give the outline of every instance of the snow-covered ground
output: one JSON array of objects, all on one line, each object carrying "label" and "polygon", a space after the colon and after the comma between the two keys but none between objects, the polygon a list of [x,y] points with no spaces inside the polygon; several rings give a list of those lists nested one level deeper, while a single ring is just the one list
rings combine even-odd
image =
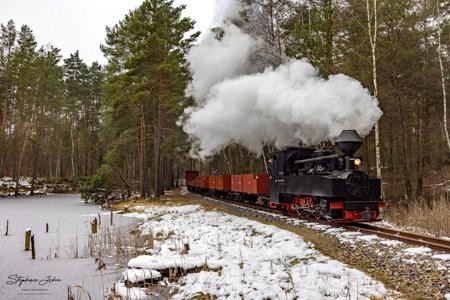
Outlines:
[{"label": "snow-covered ground", "polygon": [[[134,299],[147,299],[147,290],[136,286],[142,286],[144,279],[173,287],[173,299],[184,299],[200,294],[210,295],[223,299],[354,299],[388,298],[393,294],[380,283],[358,270],[351,268],[340,262],[325,256],[315,249],[313,245],[304,241],[301,237],[291,232],[244,218],[231,215],[218,211],[206,211],[199,205],[141,208],[140,212],[131,213],[127,215],[145,220],[141,226],[142,234],[152,234],[155,238],[153,249],[148,250],[148,254],[131,259],[128,264],[130,270],[124,272],[122,279],[116,286],[116,291],[124,296]],[[168,272],[178,279],[170,282],[167,277]]]}]

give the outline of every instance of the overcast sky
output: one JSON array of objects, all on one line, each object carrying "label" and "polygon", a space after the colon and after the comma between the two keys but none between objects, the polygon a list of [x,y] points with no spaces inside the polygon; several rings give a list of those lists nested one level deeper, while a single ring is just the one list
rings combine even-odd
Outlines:
[{"label": "overcast sky", "polygon": [[[122,19],[129,10],[138,7],[143,0],[0,0],[0,23],[6,24],[8,20],[13,19],[18,29],[23,24],[29,25],[32,29],[39,45],[51,44],[61,49],[65,58],[78,49],[82,58],[89,64],[94,61],[106,63],[99,48],[100,43],[104,43],[106,25],[112,26]],[[176,5],[187,4],[185,14],[197,21],[196,28],[202,32],[208,28],[212,21],[214,13],[215,0],[175,0]]]}]

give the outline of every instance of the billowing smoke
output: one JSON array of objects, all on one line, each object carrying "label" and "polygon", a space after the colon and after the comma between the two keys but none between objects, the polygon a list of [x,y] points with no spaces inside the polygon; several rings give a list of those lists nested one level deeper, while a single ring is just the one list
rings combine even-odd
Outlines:
[{"label": "billowing smoke", "polygon": [[213,86],[217,83],[241,73],[244,71],[249,56],[252,52],[255,42],[249,35],[242,33],[240,29],[231,23],[227,23],[222,28],[224,36],[219,41],[216,36],[213,32],[208,34],[199,46],[193,48],[188,55],[188,58],[192,71],[193,80],[189,88],[189,92],[199,103],[206,99],[207,95]]},{"label": "billowing smoke", "polygon": [[241,0],[216,0],[215,15],[214,14],[213,26],[222,26],[224,21],[233,20],[239,19],[241,11],[244,9],[242,5],[242,3],[238,2]]},{"label": "billowing smoke", "polygon": [[259,45],[257,41],[229,22],[223,22],[223,35],[219,40],[212,33],[199,45],[193,48],[188,57],[193,74],[193,81],[188,92],[196,98],[197,106],[185,110],[184,130],[194,139],[200,158],[211,155],[232,143],[238,143],[259,154],[264,143],[273,143],[278,147],[296,144],[300,141],[309,145],[336,138],[343,129],[355,129],[363,136],[367,136],[382,114],[376,99],[356,80],[341,74],[330,76],[327,80],[319,77],[317,70],[305,60],[291,60],[275,69],[269,68],[261,73],[246,74],[249,69],[249,58]]}]

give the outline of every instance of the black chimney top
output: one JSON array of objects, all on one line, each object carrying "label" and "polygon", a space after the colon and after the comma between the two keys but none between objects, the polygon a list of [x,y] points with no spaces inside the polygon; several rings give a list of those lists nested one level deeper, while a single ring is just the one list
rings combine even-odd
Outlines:
[{"label": "black chimney top", "polygon": [[363,143],[363,139],[360,137],[356,130],[343,130],[339,136],[336,140],[336,146],[343,152],[345,156],[353,156]]}]

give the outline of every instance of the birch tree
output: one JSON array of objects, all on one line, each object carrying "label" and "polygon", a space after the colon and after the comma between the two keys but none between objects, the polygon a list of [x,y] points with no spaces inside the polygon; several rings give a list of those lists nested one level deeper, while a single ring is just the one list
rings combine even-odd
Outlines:
[{"label": "birch tree", "polygon": [[439,62],[441,79],[442,88],[442,92],[443,98],[442,97],[443,105],[443,124],[446,142],[449,150],[450,150],[450,141],[447,122],[447,104],[446,87],[444,70],[442,58],[442,45],[441,40],[442,28],[441,24],[442,20],[440,12],[440,5],[439,1],[440,0],[436,1],[437,17],[437,23],[438,27],[437,30],[438,42],[438,46],[437,50]]},{"label": "birch tree", "polygon": [[[377,39],[378,24],[377,19],[377,0],[366,0],[367,8],[367,16],[368,32],[371,49],[372,59],[372,73],[373,79],[374,97],[377,98],[378,96],[378,92],[377,69],[377,59],[376,55]],[[375,141],[376,163],[376,173],[378,178],[382,179],[381,166],[380,141],[380,133],[379,124],[378,121],[375,125]],[[369,3],[372,2],[372,5]],[[382,190],[383,193],[383,187]]]}]

